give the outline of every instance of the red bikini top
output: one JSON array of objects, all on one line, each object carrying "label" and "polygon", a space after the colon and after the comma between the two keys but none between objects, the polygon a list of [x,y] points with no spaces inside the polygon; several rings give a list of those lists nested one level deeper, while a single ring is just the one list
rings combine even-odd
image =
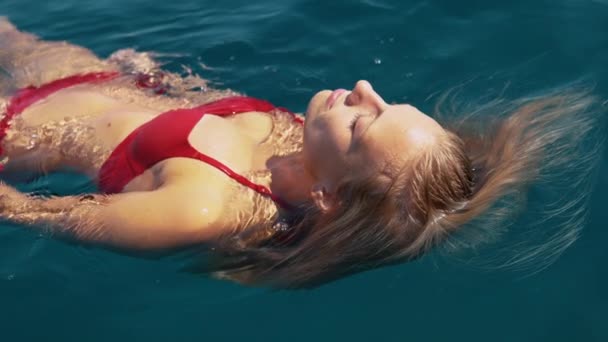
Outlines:
[{"label": "red bikini top", "polygon": [[[223,99],[192,108],[171,110],[163,113],[134,130],[118,145],[101,167],[99,174],[99,189],[106,193],[120,193],[126,184],[158,162],[172,157],[184,157],[200,160],[218,169],[234,180],[269,198],[282,207],[289,208],[288,204],[270,191],[267,187],[252,182],[217,160],[194,149],[188,142],[188,137],[193,128],[205,114],[227,116],[253,111],[269,112],[276,109],[290,113],[295,121],[302,124],[302,118],[283,108],[277,107],[266,101],[248,97],[237,96]],[[116,78],[120,74],[112,72],[103,72],[72,76],[51,82],[40,87],[28,87],[18,91],[9,104],[6,115],[0,122],[0,141],[5,137],[10,119],[34,103],[61,89],[84,83],[99,83]],[[138,81],[137,86],[143,87]]]}]

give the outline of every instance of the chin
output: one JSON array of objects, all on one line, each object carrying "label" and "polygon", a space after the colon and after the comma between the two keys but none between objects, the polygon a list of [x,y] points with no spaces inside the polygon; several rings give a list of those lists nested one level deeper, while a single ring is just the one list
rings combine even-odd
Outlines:
[{"label": "chin", "polygon": [[331,95],[332,91],[330,90],[323,90],[316,93],[310,100],[307,108],[306,113],[307,120],[313,117],[319,113],[325,111],[325,105],[327,98]]}]

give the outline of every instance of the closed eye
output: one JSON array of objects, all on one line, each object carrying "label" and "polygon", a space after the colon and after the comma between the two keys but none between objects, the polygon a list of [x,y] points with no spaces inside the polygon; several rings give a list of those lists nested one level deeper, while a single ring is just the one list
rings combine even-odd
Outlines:
[{"label": "closed eye", "polygon": [[358,119],[363,115],[359,113],[357,113],[350,122],[348,126],[348,129],[352,132],[354,132],[355,129],[357,124]]}]

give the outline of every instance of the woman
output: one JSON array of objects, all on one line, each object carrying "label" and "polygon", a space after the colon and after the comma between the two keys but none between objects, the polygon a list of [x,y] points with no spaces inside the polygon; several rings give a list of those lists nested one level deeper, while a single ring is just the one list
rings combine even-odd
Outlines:
[{"label": "woman", "polygon": [[[159,71],[147,57],[124,50],[102,61],[85,49],[62,43],[42,42],[2,21],[0,27],[0,65],[5,71],[0,80],[5,115],[0,122],[5,178],[69,168],[86,174],[98,184],[101,193],[60,197],[43,197],[24,194],[3,183],[0,190],[0,218],[82,242],[128,251],[164,251],[208,244],[216,257],[207,270],[244,283],[288,287],[309,287],[362,270],[416,258],[460,232],[465,225],[510,193],[518,192],[541,174],[536,169],[550,147],[560,145],[562,155],[591,129],[591,119],[582,115],[594,100],[584,94],[555,94],[514,103],[508,115],[482,131],[471,132],[470,121],[449,128],[410,105],[388,103],[365,81],[359,81],[351,90],[320,91],[310,99],[305,120],[267,102],[211,89]],[[489,228],[476,233],[475,240],[489,240],[497,234]],[[572,241],[552,239],[558,250]],[[187,91],[194,86],[201,86],[205,91]]]}]

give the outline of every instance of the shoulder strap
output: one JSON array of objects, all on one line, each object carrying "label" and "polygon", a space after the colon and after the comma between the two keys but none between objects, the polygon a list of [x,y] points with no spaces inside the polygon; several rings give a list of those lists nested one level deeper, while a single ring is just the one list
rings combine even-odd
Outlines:
[{"label": "shoulder strap", "polygon": [[[276,107],[270,102],[254,98],[242,96],[236,96],[219,100],[190,109],[194,111],[223,116],[229,116],[252,111],[269,112],[276,109],[289,113],[297,123],[303,124],[303,119],[292,112],[284,108]],[[196,151],[196,159],[200,160],[212,166],[226,174],[229,177],[241,184],[272,200],[280,206],[286,209],[290,208],[289,204],[274,194],[266,186],[255,183],[234,171],[226,165],[215,159],[205,154]]]}]

